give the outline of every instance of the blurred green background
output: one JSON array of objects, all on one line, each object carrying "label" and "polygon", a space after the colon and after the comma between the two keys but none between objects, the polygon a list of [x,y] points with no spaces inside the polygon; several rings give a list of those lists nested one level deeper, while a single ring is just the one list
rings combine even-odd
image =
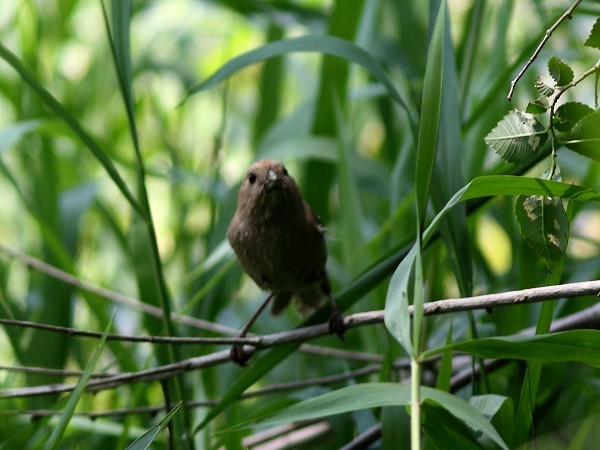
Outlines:
[{"label": "blurred green background", "polygon": [[[118,3],[105,5],[113,41],[108,36],[101,2],[92,0],[7,0],[0,10],[0,185],[0,317],[39,322],[88,330],[103,330],[114,313],[113,332],[140,335],[216,336],[220,334],[144,313],[117,300],[93,294],[29,266],[12,248],[89,282],[162,309],[239,329],[265,296],[241,271],[226,243],[226,228],[234,212],[239,181],[252,161],[266,156],[283,160],[326,227],[330,254],[328,269],[335,293],[351,287],[359,275],[376,274],[361,292],[350,290],[350,312],[384,309],[389,278],[415,234],[414,192],[416,141],[427,50],[438,1],[375,0],[337,1],[188,0],[133,2],[130,27],[118,22]],[[557,55],[580,73],[595,64],[598,53],[582,45],[600,11],[598,2],[582,2],[572,20],[562,23],[518,86],[512,105],[506,101],[510,81],[569,2],[509,1],[448,1],[451,44],[446,50],[443,116],[431,193],[430,217],[464,184],[479,175],[509,173],[540,175],[549,166],[545,162],[525,168],[508,166],[486,148],[483,138],[510,108],[523,107],[536,95],[532,84],[550,55]],[[509,196],[457,208],[442,236],[424,254],[427,301],[545,285],[548,275],[545,265],[520,238]],[[598,372],[580,364],[545,365],[542,385],[535,401],[535,437],[558,431],[583,448],[599,436],[590,425],[598,422]],[[383,365],[372,374],[339,383],[333,387],[365,380],[398,380],[389,362],[404,355],[382,324],[349,331],[344,343],[328,336],[313,343],[358,353],[346,358],[298,350],[263,376],[253,388],[345,372],[379,360]],[[76,381],[73,377],[5,370],[8,365],[83,370],[98,341],[6,325],[0,333],[0,388],[7,389]],[[218,85],[188,97],[189,89],[241,54],[270,42],[307,35],[336,36],[355,43],[380,64],[406,103],[403,109],[366,68],[315,52],[295,52],[248,67]],[[453,338],[512,334],[537,323],[540,305],[521,305],[427,320],[427,348],[444,343],[452,319]],[[92,421],[82,415],[73,418],[59,448],[123,448],[158,420],[150,414],[125,414]],[[31,419],[15,412],[44,408],[63,409],[64,395],[0,399],[0,448],[39,448],[58,418]],[[561,282],[598,279],[600,275],[600,209],[582,202],[571,207],[571,238]],[[318,386],[231,403],[211,426],[196,435],[196,448],[241,448],[240,437],[254,433],[254,429],[214,435],[209,433],[332,388]],[[95,371],[131,372],[227,348],[218,346],[169,346],[109,341]],[[163,387],[176,400],[216,400],[245,370],[229,363],[189,373]],[[159,382],[127,384],[95,395],[84,394],[77,409],[91,411],[165,404],[165,395]],[[378,410],[331,418],[328,435],[310,448],[337,448],[382,420]],[[517,400],[523,383],[524,363],[512,363],[461,394],[492,392]],[[600,190],[599,164],[564,149],[558,153],[564,181]],[[291,329],[301,321],[292,308],[280,317],[261,316],[252,331],[261,334]],[[593,305],[594,298],[557,303],[556,318]],[[569,96],[593,106],[593,82],[588,80]],[[198,424],[208,409],[191,407],[179,427]],[[115,62],[127,47],[124,30],[130,32],[131,66]],[[125,197],[109,167],[119,173],[140,210]],[[162,433],[154,448],[165,448],[167,437]],[[400,407],[397,421],[404,424],[406,413]],[[380,271],[380,261],[396,261]],[[396,445],[384,440],[373,446]]]}]

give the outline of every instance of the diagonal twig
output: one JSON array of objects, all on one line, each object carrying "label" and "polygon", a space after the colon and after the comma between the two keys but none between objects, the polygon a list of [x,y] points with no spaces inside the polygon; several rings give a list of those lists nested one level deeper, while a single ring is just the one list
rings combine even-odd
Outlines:
[{"label": "diagonal twig", "polygon": [[507,97],[508,101],[511,101],[515,88],[517,83],[527,70],[531,66],[550,37],[557,27],[566,19],[572,17],[573,12],[578,5],[583,0],[575,0],[574,2],[565,12],[545,33],[544,37],[528,61],[521,70],[518,74],[511,82],[510,89]]},{"label": "diagonal twig", "polygon": [[[487,309],[519,303],[530,303],[559,298],[573,298],[600,294],[600,280],[582,282],[533,288],[496,294],[490,294],[459,299],[449,299],[425,303],[424,308],[425,315],[434,315],[467,310]],[[231,361],[229,349],[191,358],[174,363],[135,372],[121,374],[88,382],[87,391],[96,391],[108,389],[127,383],[143,381],[160,380],[189,371],[220,364]],[[301,340],[304,341],[329,334],[329,327],[327,323],[257,337],[260,343],[258,347],[244,346],[244,351],[250,355],[259,350]],[[68,392],[75,388],[71,383],[60,385],[48,385],[0,391],[0,399]],[[350,328],[383,323],[384,311],[380,310],[350,315],[345,318],[345,325]],[[598,316],[595,310],[590,310],[591,317],[598,322]],[[600,315],[600,304],[597,311]]]}]

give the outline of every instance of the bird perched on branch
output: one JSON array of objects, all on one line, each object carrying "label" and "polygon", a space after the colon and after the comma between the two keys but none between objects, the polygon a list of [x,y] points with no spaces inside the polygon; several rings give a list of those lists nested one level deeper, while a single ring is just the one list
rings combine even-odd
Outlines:
[{"label": "bird perched on branch", "polygon": [[[331,295],[331,290],[326,271],[327,251],[323,228],[318,217],[303,199],[299,187],[280,161],[264,159],[253,163],[244,177],[239,191],[237,209],[228,229],[228,239],[243,269],[261,289],[272,292],[263,305],[240,332],[240,336],[244,335],[267,303],[272,300],[271,314],[279,314],[288,306],[292,298],[296,299],[300,313],[307,313],[319,307],[324,298],[329,298],[332,306],[329,322],[330,332],[338,334],[342,338],[345,330],[343,319]],[[246,361],[240,346],[233,346],[232,358],[243,365]]]}]

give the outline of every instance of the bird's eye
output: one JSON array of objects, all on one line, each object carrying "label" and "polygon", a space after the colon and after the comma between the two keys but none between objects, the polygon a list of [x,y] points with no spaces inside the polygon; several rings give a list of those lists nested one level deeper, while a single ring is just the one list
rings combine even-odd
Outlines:
[{"label": "bird's eye", "polygon": [[286,177],[288,174],[288,172],[286,168],[284,166],[283,171],[283,173]]},{"label": "bird's eye", "polygon": [[248,176],[248,181],[252,184],[256,181],[257,177],[255,173],[251,172]]}]

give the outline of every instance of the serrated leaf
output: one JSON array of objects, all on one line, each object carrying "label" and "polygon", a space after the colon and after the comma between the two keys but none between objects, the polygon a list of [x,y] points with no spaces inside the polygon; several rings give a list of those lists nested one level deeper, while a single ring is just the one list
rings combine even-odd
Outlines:
[{"label": "serrated leaf", "polygon": [[513,163],[527,163],[534,159],[540,146],[544,143],[547,138],[547,134],[542,124],[531,114],[516,109],[509,112],[484,139],[487,145],[491,147],[500,157],[506,161]]},{"label": "serrated leaf", "polygon": [[515,209],[516,219],[519,225],[523,239],[527,242],[538,255],[548,262],[558,260],[564,256],[569,238],[569,223],[561,200],[555,197],[537,196],[518,196],[515,203]]},{"label": "serrated leaf", "polygon": [[555,84],[554,80],[543,76],[539,76],[536,80],[534,84],[535,87],[541,95],[545,97],[549,97],[553,95],[555,91]]},{"label": "serrated leaf", "polygon": [[597,18],[596,21],[593,26],[589,36],[587,40],[585,41],[584,45],[586,46],[600,49],[600,18]]},{"label": "serrated leaf", "polygon": [[548,64],[548,68],[549,72],[556,84],[556,86],[562,87],[567,85],[573,81],[574,76],[573,71],[568,64],[565,63],[557,57],[554,56],[549,59]]},{"label": "serrated leaf", "polygon": [[542,114],[546,112],[549,106],[548,102],[547,97],[542,96],[537,99],[530,101],[527,106],[525,112],[531,114]]},{"label": "serrated leaf", "polygon": [[587,115],[577,122],[566,136],[563,144],[568,148],[585,156],[587,156],[595,160],[600,161],[600,111],[595,112]]},{"label": "serrated leaf", "polygon": [[555,112],[553,123],[557,130],[563,132],[568,130],[573,127],[576,123],[584,117],[595,112],[592,108],[582,103],[576,102],[567,102],[558,107]]}]

